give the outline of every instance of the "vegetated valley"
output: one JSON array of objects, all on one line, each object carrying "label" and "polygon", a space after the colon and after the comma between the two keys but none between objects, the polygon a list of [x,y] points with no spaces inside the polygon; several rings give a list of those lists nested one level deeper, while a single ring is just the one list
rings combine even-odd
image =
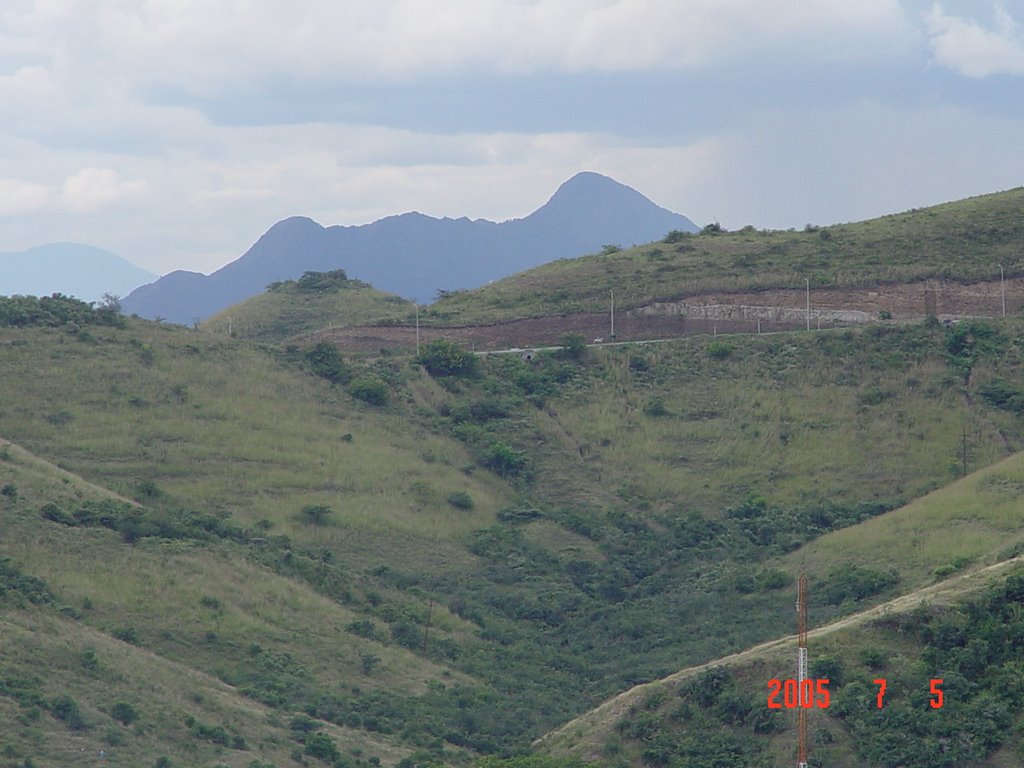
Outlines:
[{"label": "vegetated valley", "polygon": [[[791,716],[765,708],[766,680],[787,675],[787,657],[774,646],[743,661],[668,676],[792,633],[795,575],[804,570],[812,585],[813,627],[934,586],[945,589],[926,602],[896,607],[822,637],[814,675],[832,678],[835,707],[815,714],[817,759],[832,765],[1011,765],[1020,753],[1020,580],[1009,561],[1022,551],[1024,327],[1019,318],[969,320],[947,327],[933,321],[765,336],[691,337],[657,345],[586,348],[578,338],[527,362],[516,355],[479,357],[443,340],[424,345],[419,353],[340,354],[332,344],[268,344],[128,318],[65,298],[0,298],[0,641],[0,765],[210,766],[564,764],[585,760],[613,765],[768,766],[793,757]],[[921,679],[946,676],[949,704],[939,716],[922,708]],[[870,675],[891,675],[893,707],[872,712]],[[667,680],[626,694],[533,746],[533,742],[635,685]]]}]

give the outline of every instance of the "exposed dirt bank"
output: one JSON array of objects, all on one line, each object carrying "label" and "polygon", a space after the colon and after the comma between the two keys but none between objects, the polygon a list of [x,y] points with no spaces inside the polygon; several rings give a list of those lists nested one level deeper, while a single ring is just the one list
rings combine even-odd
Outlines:
[{"label": "exposed dirt bank", "polygon": [[[810,290],[810,313],[805,289],[771,290],[760,292],[703,294],[616,312],[614,341],[635,341],[700,334],[769,332],[805,328],[827,328],[881,321],[885,317],[897,322],[933,315],[945,320],[968,316],[1001,316],[1003,297],[1000,281],[964,284],[932,280],[908,284],[878,286],[870,289]],[[610,313],[580,313],[514,320],[484,325],[437,327],[422,326],[419,331],[421,344],[439,338],[454,341],[479,351],[556,345],[562,333],[580,333],[589,341],[613,341]],[[329,340],[344,350],[361,351],[415,347],[417,332],[414,326],[361,326],[327,329],[301,338],[302,342]],[[1024,305],[1024,279],[1016,278],[1005,282],[1006,313],[1019,313]]]}]

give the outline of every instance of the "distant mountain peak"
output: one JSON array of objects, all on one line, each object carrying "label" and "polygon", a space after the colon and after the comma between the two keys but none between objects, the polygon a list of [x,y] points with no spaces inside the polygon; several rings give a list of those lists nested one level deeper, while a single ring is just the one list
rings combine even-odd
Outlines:
[{"label": "distant mountain peak", "polygon": [[294,216],[274,224],[244,255],[187,289],[163,279],[136,291],[123,302],[126,311],[182,322],[211,315],[233,303],[261,292],[269,283],[299,277],[303,271],[326,271],[342,268],[352,277],[409,299],[428,300],[439,290],[469,289],[551,260],[595,252],[607,243],[628,245],[656,240],[675,229],[697,231],[690,219],[655,204],[636,190],[599,173],[584,170],[561,184],[546,204],[524,218],[499,223],[465,218],[435,218],[415,211],[389,216],[363,226],[322,226],[308,217]]},{"label": "distant mountain peak", "polygon": [[112,252],[90,245],[71,242],[60,242],[39,245],[20,252],[0,253],[0,295],[14,294],[47,295],[58,292],[89,301],[99,301],[105,293],[120,295],[128,294],[141,285],[153,280],[156,276]]},{"label": "distant mountain peak", "polygon": [[548,203],[561,199],[583,195],[606,194],[610,195],[626,193],[642,196],[636,190],[609,177],[592,171],[584,171],[576,174],[561,184],[550,199]]},{"label": "distant mountain peak", "polygon": [[660,207],[636,190],[609,177],[592,171],[584,171],[576,174],[559,186],[556,191],[542,209],[555,210],[560,215],[585,208],[601,210],[628,210],[643,207]]},{"label": "distant mountain peak", "polygon": [[563,190],[575,187],[604,185],[612,187],[629,188],[625,185],[608,176],[592,171],[580,171],[561,184],[555,194]]},{"label": "distant mountain peak", "polygon": [[275,223],[264,235],[283,235],[287,236],[309,232],[316,232],[322,230],[322,226],[310,217],[302,216],[291,216]]}]

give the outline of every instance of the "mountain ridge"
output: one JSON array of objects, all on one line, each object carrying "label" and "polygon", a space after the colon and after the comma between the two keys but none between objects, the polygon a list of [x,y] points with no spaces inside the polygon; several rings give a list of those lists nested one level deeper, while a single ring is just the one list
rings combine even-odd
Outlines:
[{"label": "mountain ridge", "polygon": [[100,301],[104,294],[124,295],[157,276],[113,252],[87,244],[71,242],[56,242],[36,246],[21,251],[0,253],[0,295],[50,295],[56,292],[75,296],[87,301]]},{"label": "mountain ridge", "polygon": [[558,258],[579,256],[600,249],[603,245],[647,242],[673,230],[696,231],[693,221],[657,205],[632,188],[599,174],[583,171],[562,184],[544,205],[525,217],[498,223],[484,219],[436,218],[415,211],[389,216],[364,225],[322,225],[307,216],[293,216],[275,223],[241,257],[207,276],[191,272],[187,282],[178,272],[136,290],[124,300],[124,311],[151,318],[159,316],[177,323],[192,323],[262,291],[271,282],[299,277],[305,271],[341,270],[380,289],[422,302],[430,300],[439,291],[467,289]]}]

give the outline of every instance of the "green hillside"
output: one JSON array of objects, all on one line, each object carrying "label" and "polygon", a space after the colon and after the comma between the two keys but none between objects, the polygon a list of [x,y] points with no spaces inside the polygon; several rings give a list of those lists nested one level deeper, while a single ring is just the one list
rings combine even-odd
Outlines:
[{"label": "green hillside", "polygon": [[[34,757],[62,765],[95,765],[102,749],[112,765],[150,765],[170,754],[175,765],[248,765],[259,757],[286,765],[292,752],[305,749],[288,718],[260,700],[251,687],[270,684],[277,667],[283,667],[293,685],[303,684],[313,668],[336,683],[346,668],[359,667],[358,652],[380,652],[382,673],[368,685],[404,685],[423,691],[425,667],[374,643],[353,638],[347,648],[321,641],[342,632],[353,614],[300,583],[277,578],[227,546],[214,549],[186,539],[143,538],[132,546],[123,545],[124,535],[108,529],[40,523],[40,508],[125,510],[122,499],[46,462],[7,442],[1,444],[4,535],[0,598],[0,710],[4,711],[3,764],[20,765]],[[323,732],[393,763],[408,753],[391,738],[321,722]]]},{"label": "green hillside", "polygon": [[[0,559],[4,558],[0,646],[0,707],[14,726],[0,734],[0,765],[67,763],[75,747],[84,762],[104,749],[110,765],[262,765],[465,764],[480,755],[508,755],[623,689],[785,634],[792,624],[791,581],[803,556],[831,597],[814,616],[821,623],[891,598],[934,577],[935,570],[979,564],[1016,541],[1011,508],[989,503],[971,514],[995,516],[948,553],[926,544],[905,567],[878,557],[853,570],[829,559],[828,541],[860,524],[902,519],[893,510],[971,472],[994,466],[988,494],[1012,493],[1019,479],[998,462],[1024,447],[1021,322],[938,324],[728,339],[692,338],[659,345],[479,359],[437,343],[420,357],[341,358],[329,347],[281,349],[195,330],[111,317],[68,300],[0,302],[0,435],[13,444],[0,449]],[[926,537],[928,514],[908,525]]]},{"label": "green hillside", "polygon": [[[1020,694],[1020,604],[1024,594],[1024,560],[1019,556],[920,590],[808,633],[810,679],[827,680],[828,706],[809,709],[809,765],[854,768],[865,766],[903,766],[907,768],[949,768],[966,765],[993,768],[1018,765],[1024,750],[1019,728],[1024,715]],[[796,762],[796,715],[777,694],[778,709],[769,708],[772,680],[793,679],[797,641],[795,634],[632,688],[548,735],[534,746],[557,764],[570,765],[581,759],[597,764],[620,766],[657,766],[675,764],[698,768],[720,765],[723,758],[742,768],[765,768]],[[878,679],[886,681],[880,707]],[[814,701],[825,703],[819,689]]]},{"label": "green hillside", "polygon": [[709,226],[700,234],[671,233],[662,241],[623,250],[607,247],[605,253],[556,261],[469,292],[457,292],[442,298],[421,315],[421,322],[458,323],[494,322],[519,317],[608,310],[609,290],[615,290],[616,303],[623,311],[657,301],[715,292],[742,292],[781,288],[803,288],[807,279],[812,289],[841,289],[937,278],[967,282],[998,279],[1000,263],[1007,277],[1024,275],[1024,187],[855,223],[821,226],[809,225],[802,231],[764,231],[748,227],[728,233]]},{"label": "green hillside", "polygon": [[352,325],[408,316],[412,310],[412,304],[400,297],[378,290],[363,282],[348,278],[342,270],[324,273],[308,272],[301,278],[272,284],[266,292],[236,304],[204,321],[201,326],[210,332],[266,342],[279,342],[289,337],[318,330],[327,326]]},{"label": "green hillside", "polygon": [[[954,604],[976,596],[1012,572],[1020,572],[1024,548],[1024,452],[1020,452],[886,514],[822,535],[790,553],[768,558],[763,565],[793,574],[806,573],[811,589],[810,623],[817,656],[834,654],[836,641],[817,642],[834,634],[843,635],[852,659],[859,649],[851,634],[878,618],[922,607]],[[659,685],[657,681],[623,693],[547,736],[544,741],[551,749],[594,754],[617,726],[620,715]],[[786,592],[776,596],[787,600],[790,626],[782,626],[783,640],[773,640],[755,648],[667,676],[663,682],[673,686],[703,669],[722,665],[733,666],[793,656],[794,637],[788,636],[796,621]],[[869,572],[897,574],[902,596],[835,622],[827,620],[837,602],[857,602],[855,590],[867,583],[857,577]]]}]

